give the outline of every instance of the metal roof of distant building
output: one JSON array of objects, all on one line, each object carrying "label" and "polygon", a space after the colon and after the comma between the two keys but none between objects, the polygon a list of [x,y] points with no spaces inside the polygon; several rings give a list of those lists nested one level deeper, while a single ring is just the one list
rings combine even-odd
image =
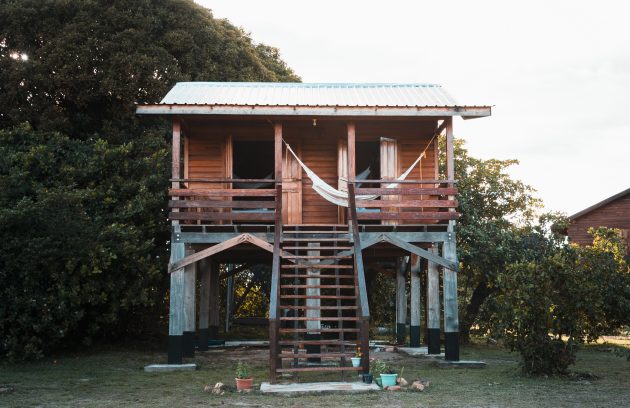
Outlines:
[{"label": "metal roof of distant building", "polygon": [[[454,99],[442,86],[433,84],[357,83],[297,83],[243,82],[180,82],[173,87],[158,105],[139,105],[137,114],[262,114],[301,115],[314,114],[329,115],[354,114],[365,116],[375,113],[360,108],[386,109],[380,113],[385,116],[398,114],[417,116],[426,116],[448,112],[462,116],[478,117],[490,115],[490,106],[459,105]],[[239,109],[244,107],[259,108],[252,112]],[[427,108],[437,108],[433,112]],[[293,108],[292,112],[285,108]],[[418,110],[415,114],[411,110]]]}]

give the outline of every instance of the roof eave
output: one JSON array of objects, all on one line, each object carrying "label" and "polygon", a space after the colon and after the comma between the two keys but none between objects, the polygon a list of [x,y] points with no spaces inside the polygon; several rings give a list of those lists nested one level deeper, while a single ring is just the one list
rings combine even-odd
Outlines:
[{"label": "roof eave", "polygon": [[618,199],[630,193],[630,188],[627,189],[605,199],[591,206],[568,217],[569,220],[572,221],[595,210],[604,206],[609,203]]},{"label": "roof eave", "polygon": [[271,106],[259,105],[253,106],[231,105],[191,105],[169,104],[148,104],[137,106],[136,114],[141,115],[241,115],[264,116],[268,115],[279,116],[374,116],[380,117],[397,116],[419,117],[426,116],[461,116],[467,119],[491,116],[491,106],[485,106],[413,107],[386,107],[344,106]]}]

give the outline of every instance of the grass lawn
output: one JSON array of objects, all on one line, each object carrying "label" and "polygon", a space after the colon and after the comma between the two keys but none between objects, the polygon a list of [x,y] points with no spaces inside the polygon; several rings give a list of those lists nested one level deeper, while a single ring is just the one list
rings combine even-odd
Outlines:
[{"label": "grass lawn", "polygon": [[[518,356],[492,346],[470,346],[462,348],[462,359],[473,360],[480,359],[489,363],[486,369],[443,369],[435,367],[425,359],[408,357],[397,353],[372,353],[399,369],[404,366],[404,376],[408,381],[418,377],[432,381],[431,387],[422,393],[385,391],[353,395],[328,394],[324,395],[280,396],[263,395],[257,392],[242,394],[228,391],[221,397],[202,392],[205,384],[214,385],[218,380],[233,386],[235,360],[246,359],[252,367],[256,384],[267,380],[267,365],[268,351],[264,349],[215,350],[198,354],[194,360],[201,368],[193,372],[161,373],[144,373],[143,365],[165,361],[165,354],[135,350],[101,350],[88,354],[63,355],[33,363],[9,364],[0,365],[0,385],[12,385],[15,391],[0,395],[0,406],[39,406],[46,407],[69,406],[110,407],[131,406],[172,407],[187,406],[295,407],[317,406],[321,407],[382,406],[414,407],[431,406],[470,407],[488,406],[539,407],[543,406],[556,407],[582,406],[603,407],[622,407],[630,405],[630,362],[615,356],[606,345],[587,346],[578,353],[578,362],[572,369],[577,373],[587,373],[595,377],[575,375],[570,378],[528,378],[521,375],[518,366]],[[339,374],[329,375],[320,379],[339,380]]]}]

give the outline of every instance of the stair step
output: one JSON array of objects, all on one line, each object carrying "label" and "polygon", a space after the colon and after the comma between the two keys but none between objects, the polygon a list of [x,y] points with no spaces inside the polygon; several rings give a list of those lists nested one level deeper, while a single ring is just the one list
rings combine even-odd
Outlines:
[{"label": "stair step", "polygon": [[296,359],[319,358],[347,358],[354,357],[356,353],[312,353],[314,354],[300,353],[297,354],[293,353],[282,353],[278,356],[282,359]]},{"label": "stair step", "polygon": [[353,347],[357,346],[361,343],[359,341],[339,340],[281,340],[277,343],[282,346],[307,345],[319,345],[338,346],[345,345],[343,346]]},{"label": "stair step", "polygon": [[280,305],[280,309],[303,310],[350,310],[357,309],[357,306],[318,306],[284,305]]},{"label": "stair step", "polygon": [[280,321],[357,321],[361,319],[358,317],[280,317]]},{"label": "stair step", "polygon": [[280,368],[275,371],[279,373],[290,372],[298,372],[321,371],[360,371],[364,369],[361,367],[341,367],[319,366],[314,366],[310,367],[290,368]]},{"label": "stair step", "polygon": [[353,285],[281,285],[280,287],[284,289],[292,289],[290,288],[297,289],[337,289],[335,288],[344,289],[353,289],[356,287]]},{"label": "stair step", "polygon": [[308,329],[302,328],[294,329],[284,328],[279,330],[280,333],[289,333],[287,334],[296,333],[342,333],[340,332],[349,333],[358,333],[361,329],[353,328],[335,328],[313,329]]},{"label": "stair step", "polygon": [[331,295],[288,295],[281,294],[280,297],[282,299],[356,299],[356,295],[341,295],[339,296]]},{"label": "stair step", "polygon": [[288,274],[284,273],[280,275],[280,278],[301,278],[324,279],[336,278],[345,279],[350,279],[350,278],[354,279],[354,275],[328,275],[314,274],[310,275],[306,274]]},{"label": "stair step", "polygon": [[337,231],[331,230],[302,230],[288,231],[284,230],[282,234],[349,234],[349,230],[341,230]]},{"label": "stair step", "polygon": [[286,255],[282,256],[282,258],[287,259],[349,259],[353,257],[353,255],[323,255],[325,256],[319,255]]},{"label": "stair step", "polygon": [[319,250],[317,251],[324,250],[351,250],[354,248],[350,246],[321,246],[317,247],[295,246],[283,246],[282,249],[287,250]]},{"label": "stair step", "polygon": [[281,265],[281,268],[286,269],[351,269],[355,267],[352,265],[340,265],[318,264],[290,264],[288,265]]},{"label": "stair step", "polygon": [[286,237],[282,237],[283,242],[289,241],[290,242],[322,242],[343,241],[349,241],[350,239],[349,237],[345,237],[323,238],[298,238]]}]

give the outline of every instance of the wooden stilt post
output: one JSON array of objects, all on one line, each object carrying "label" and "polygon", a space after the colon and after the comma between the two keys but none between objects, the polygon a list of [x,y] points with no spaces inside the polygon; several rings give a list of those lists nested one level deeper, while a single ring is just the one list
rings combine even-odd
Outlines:
[{"label": "wooden stilt post", "polygon": [[[304,311],[307,318],[321,318],[321,300],[317,298],[309,299],[305,299],[305,304],[308,308]],[[313,332],[307,332],[305,336],[305,340],[321,340],[321,320],[310,320],[306,322],[306,328],[314,330]],[[321,252],[316,248],[321,246],[317,243],[308,243],[309,250],[307,251],[307,256],[319,256]],[[321,345],[317,344],[310,345],[306,344],[305,346],[307,354],[321,354]],[[306,289],[306,295],[316,297],[321,295],[321,290],[318,288],[310,288]],[[320,278],[306,278],[306,284],[316,286],[320,285]],[[316,269],[307,269],[307,275],[320,275],[320,270]],[[317,357],[308,359],[309,362],[321,362],[321,358]],[[311,246],[314,250],[310,250]]]},{"label": "wooden stilt post", "polygon": [[[225,320],[225,333],[229,333],[231,322],[231,315],[233,311],[234,289],[234,276],[230,275],[227,279],[226,298],[226,306],[225,311],[226,309]],[[233,264],[228,264],[227,271],[228,275],[230,273],[233,267]]]},{"label": "wooden stilt post", "polygon": [[[183,335],[184,327],[183,323],[184,269],[179,269],[170,274],[169,334],[168,349],[168,364],[181,364],[183,355]],[[181,171],[181,124],[178,119],[174,119],[172,123],[172,178],[176,180],[180,179]],[[172,233],[170,262],[171,264],[181,260],[185,257],[185,248],[184,243],[180,241],[181,231],[178,220],[172,220]],[[173,181],[171,187],[177,189],[181,186],[179,181]],[[172,197],[176,201],[179,197]],[[173,209],[174,213],[179,210]]]},{"label": "wooden stilt post", "polygon": [[397,343],[402,344],[406,342],[406,331],[407,309],[406,282],[406,276],[407,264],[404,257],[397,258],[396,283],[396,308],[397,324],[396,328],[397,338]]},{"label": "wooden stilt post", "polygon": [[199,351],[206,351],[208,348],[210,313],[211,270],[211,259],[206,258],[198,261],[198,268],[200,284],[199,295],[198,328],[198,342],[197,346]]},{"label": "wooden stilt post", "polygon": [[[184,267],[184,294],[183,317],[184,322],[183,339],[183,357],[194,357],[195,349],[196,314],[196,268],[197,264],[193,263]],[[195,252],[192,250],[186,250],[186,255],[191,255]]]},{"label": "wooden stilt post", "polygon": [[211,262],[210,275],[210,296],[209,303],[210,309],[208,333],[209,339],[218,339],[220,316],[219,314],[220,310],[220,293],[219,274],[220,270],[218,262]]},{"label": "wooden stilt post", "polygon": [[[444,316],[445,344],[445,359],[451,361],[459,361],[459,334],[457,276],[456,272],[444,267],[443,278]],[[452,117],[446,119],[446,149],[447,175],[449,182],[452,182],[455,178],[454,159],[454,141]],[[448,228],[448,240],[443,243],[443,258],[457,263],[457,258],[455,236],[455,220],[450,220]],[[449,196],[449,200],[455,199],[453,196]],[[456,209],[452,208],[448,210],[453,211]],[[449,187],[454,184],[449,183]]]},{"label": "wooden stilt post", "polygon": [[[168,364],[182,364],[183,350],[183,343],[184,321],[183,313],[184,307],[184,270],[183,268],[170,273],[170,294],[169,319]],[[171,253],[170,262],[173,263],[185,258],[185,247],[183,242],[177,242],[180,231],[179,225],[174,225],[174,240],[171,244]]]},{"label": "wooden stilt post", "polygon": [[[427,301],[427,336],[428,354],[440,354],[440,308],[439,285],[439,274],[438,265],[428,260],[427,283],[426,291]],[[430,251],[437,255],[438,251],[436,245],[434,244]]]},{"label": "wooden stilt post", "polygon": [[410,279],[411,283],[410,292],[410,305],[411,309],[410,314],[410,347],[420,347],[421,341],[421,265],[422,265],[420,257],[412,254],[410,260],[411,267],[410,270]]}]

